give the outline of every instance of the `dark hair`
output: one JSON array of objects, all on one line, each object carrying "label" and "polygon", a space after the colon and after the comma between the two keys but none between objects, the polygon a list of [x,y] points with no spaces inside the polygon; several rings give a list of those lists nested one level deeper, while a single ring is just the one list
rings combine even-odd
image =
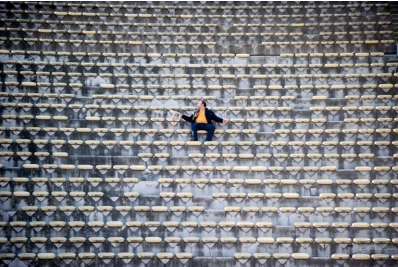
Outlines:
[{"label": "dark hair", "polygon": [[206,102],[203,100],[201,100],[201,101],[206,108]]}]

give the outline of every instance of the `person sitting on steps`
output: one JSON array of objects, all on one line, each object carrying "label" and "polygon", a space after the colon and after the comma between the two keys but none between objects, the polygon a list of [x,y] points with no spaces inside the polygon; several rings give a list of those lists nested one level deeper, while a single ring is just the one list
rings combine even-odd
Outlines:
[{"label": "person sitting on steps", "polygon": [[211,141],[213,137],[216,128],[212,122],[223,123],[224,125],[230,121],[219,117],[211,110],[206,107],[206,103],[202,98],[198,104],[198,108],[191,116],[181,115],[181,118],[186,121],[191,122],[192,132],[192,141],[198,141],[198,137],[197,132],[199,130],[205,130],[207,133],[206,141]]}]

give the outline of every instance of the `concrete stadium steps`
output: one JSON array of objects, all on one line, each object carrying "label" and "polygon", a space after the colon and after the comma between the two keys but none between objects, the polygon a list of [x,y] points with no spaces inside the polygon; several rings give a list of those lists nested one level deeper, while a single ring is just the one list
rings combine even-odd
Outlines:
[{"label": "concrete stadium steps", "polygon": [[[397,201],[398,195],[397,103],[396,6],[393,2],[257,2],[0,2],[0,187],[0,265],[65,266],[164,266],[395,266],[398,259]],[[204,132],[199,133],[200,142],[191,142],[190,123],[172,121],[170,109],[186,114],[192,113],[202,95],[217,114],[231,121],[226,125],[218,125],[212,142],[204,142]]]}]

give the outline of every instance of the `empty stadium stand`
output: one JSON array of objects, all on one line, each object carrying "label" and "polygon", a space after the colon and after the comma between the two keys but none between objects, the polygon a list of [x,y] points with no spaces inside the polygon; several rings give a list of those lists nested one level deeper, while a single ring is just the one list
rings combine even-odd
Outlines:
[{"label": "empty stadium stand", "polygon": [[[7,266],[186,266],[398,266],[398,62],[397,53],[398,5],[392,2],[177,2],[0,2],[0,122],[0,265]],[[230,119],[230,124],[217,125],[214,140],[206,143],[201,132],[199,141],[191,141],[190,124],[171,120],[170,110],[188,114],[194,111],[200,97],[205,98],[209,107],[222,117]]]}]

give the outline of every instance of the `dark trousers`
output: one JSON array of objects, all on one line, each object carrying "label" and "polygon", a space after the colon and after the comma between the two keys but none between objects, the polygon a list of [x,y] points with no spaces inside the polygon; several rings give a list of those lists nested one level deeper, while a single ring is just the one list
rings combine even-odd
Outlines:
[{"label": "dark trousers", "polygon": [[215,131],[215,126],[212,124],[196,123],[192,123],[192,139],[193,141],[197,141],[198,139],[197,131],[199,130],[203,130],[207,131],[207,134],[206,141],[212,141],[213,136]]}]

